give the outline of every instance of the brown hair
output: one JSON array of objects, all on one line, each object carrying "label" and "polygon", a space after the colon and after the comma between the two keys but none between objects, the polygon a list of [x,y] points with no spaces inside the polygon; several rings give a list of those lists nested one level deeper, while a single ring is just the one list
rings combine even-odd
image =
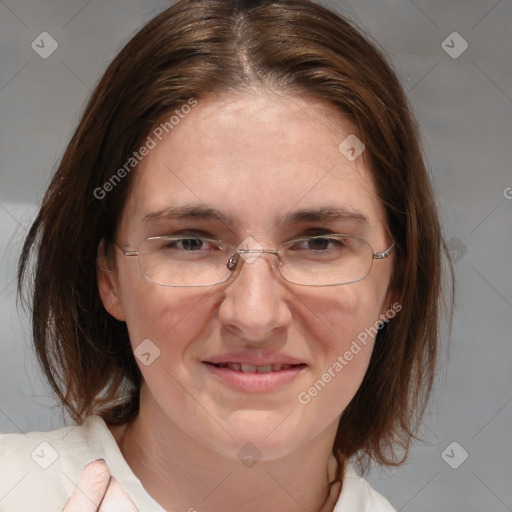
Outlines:
[{"label": "brown hair", "polygon": [[[451,264],[442,235],[432,187],[422,156],[418,132],[400,83],[380,50],[339,14],[308,0],[181,0],[154,18],[131,39],[108,68],[91,97],[47,191],[40,210],[26,238],[19,265],[19,290],[30,276],[33,336],[38,358],[52,388],[73,419],[79,423],[89,414],[100,413],[108,424],[123,424],[138,414],[141,375],[130,346],[126,325],[110,316],[103,307],[97,287],[95,260],[100,239],[112,242],[133,174],[129,174],[99,200],[96,193],[143,143],[157,121],[192,98],[199,99],[213,92],[240,91],[257,86],[292,94],[308,94],[327,100],[350,121],[367,148],[363,158],[368,160],[385,211],[390,234],[396,241],[395,266],[391,285],[400,292],[401,313],[379,331],[367,373],[357,393],[342,415],[333,449],[338,461],[355,455],[358,459],[396,465],[404,461],[424,410],[434,381],[441,309],[443,248],[451,271]],[[396,456],[397,445],[406,451],[401,461]],[[36,255],[34,268],[30,268],[31,254]]]}]

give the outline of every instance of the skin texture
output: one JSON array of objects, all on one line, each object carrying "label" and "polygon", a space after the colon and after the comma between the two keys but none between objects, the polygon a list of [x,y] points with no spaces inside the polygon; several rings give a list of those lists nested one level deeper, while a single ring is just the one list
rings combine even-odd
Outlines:
[{"label": "skin texture", "polygon": [[[339,418],[362,382],[373,349],[373,339],[307,405],[299,404],[297,394],[308,389],[349,347],[358,334],[374,324],[393,304],[393,295],[388,291],[394,256],[374,262],[368,278],[348,285],[325,287],[298,286],[284,281],[276,270],[275,256],[263,253],[253,263],[240,263],[232,279],[212,287],[174,288],[155,285],[141,277],[136,257],[126,257],[117,249],[103,264],[116,272],[98,272],[98,283],[105,309],[127,324],[133,349],[148,338],[160,349],[160,355],[149,367],[139,363],[143,376],[140,414],[130,425],[111,429],[126,459],[149,493],[169,510],[222,511],[229,502],[231,510],[319,510],[327,495],[328,465]],[[273,249],[280,243],[314,228],[359,235],[370,243],[375,252],[384,251],[393,243],[387,231],[384,212],[363,154],[352,163],[337,148],[354,129],[326,102],[310,97],[280,95],[270,92],[249,92],[205,97],[144,159],[137,170],[119,227],[117,241],[122,249],[135,249],[146,237],[176,233],[182,229],[201,230],[213,237],[238,244],[250,235],[264,248]],[[236,390],[217,379],[202,362],[213,355],[245,349],[256,355],[271,349],[296,358],[308,365],[293,381],[271,392],[253,393]],[[336,206],[363,213],[369,221],[365,229],[354,221],[334,220],[282,225],[283,216],[293,210]],[[145,224],[142,219],[146,214],[173,206],[193,203],[222,210],[231,221],[176,219]],[[250,469],[241,463],[236,454],[249,441],[261,451],[261,460]]]}]

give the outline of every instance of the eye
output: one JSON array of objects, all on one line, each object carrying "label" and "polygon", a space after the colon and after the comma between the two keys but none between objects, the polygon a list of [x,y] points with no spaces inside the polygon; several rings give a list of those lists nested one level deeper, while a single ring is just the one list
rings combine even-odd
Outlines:
[{"label": "eye", "polygon": [[164,249],[170,249],[175,248],[179,250],[188,251],[195,251],[205,249],[206,245],[205,241],[201,238],[194,238],[182,237],[169,240],[165,244]]},{"label": "eye", "polygon": [[220,243],[214,240],[202,237],[194,236],[177,236],[161,237],[160,250],[173,250],[185,252],[197,252],[201,251],[203,252],[208,251],[210,252],[220,248]]},{"label": "eye", "polygon": [[323,252],[331,250],[341,249],[346,246],[343,240],[339,238],[334,238],[327,236],[314,236],[316,237],[304,238],[294,241],[288,246],[287,250],[292,251],[300,251]]}]

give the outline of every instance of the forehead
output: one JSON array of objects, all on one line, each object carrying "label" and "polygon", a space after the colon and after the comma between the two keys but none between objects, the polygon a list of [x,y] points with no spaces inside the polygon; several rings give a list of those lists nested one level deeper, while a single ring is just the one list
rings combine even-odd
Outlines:
[{"label": "forehead", "polygon": [[250,229],[266,224],[272,224],[294,209],[310,209],[335,206],[362,213],[375,228],[384,221],[383,212],[364,153],[354,161],[350,161],[339,149],[340,143],[354,132],[353,127],[327,102],[310,97],[247,92],[234,94],[213,95],[199,100],[196,107],[180,118],[160,140],[151,132],[156,145],[141,162],[135,173],[133,184],[125,210],[129,222],[138,222],[155,212],[182,205],[197,204],[223,211],[229,218]]}]

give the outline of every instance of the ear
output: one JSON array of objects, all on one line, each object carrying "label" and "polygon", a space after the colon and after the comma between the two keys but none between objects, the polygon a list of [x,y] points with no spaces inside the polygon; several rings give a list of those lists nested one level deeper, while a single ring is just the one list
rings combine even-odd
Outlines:
[{"label": "ear", "polygon": [[100,297],[105,308],[113,317],[120,321],[126,321],[124,312],[120,298],[118,289],[117,275],[108,260],[105,250],[105,243],[103,238],[99,244],[98,248],[96,265],[97,269],[97,282]]}]

